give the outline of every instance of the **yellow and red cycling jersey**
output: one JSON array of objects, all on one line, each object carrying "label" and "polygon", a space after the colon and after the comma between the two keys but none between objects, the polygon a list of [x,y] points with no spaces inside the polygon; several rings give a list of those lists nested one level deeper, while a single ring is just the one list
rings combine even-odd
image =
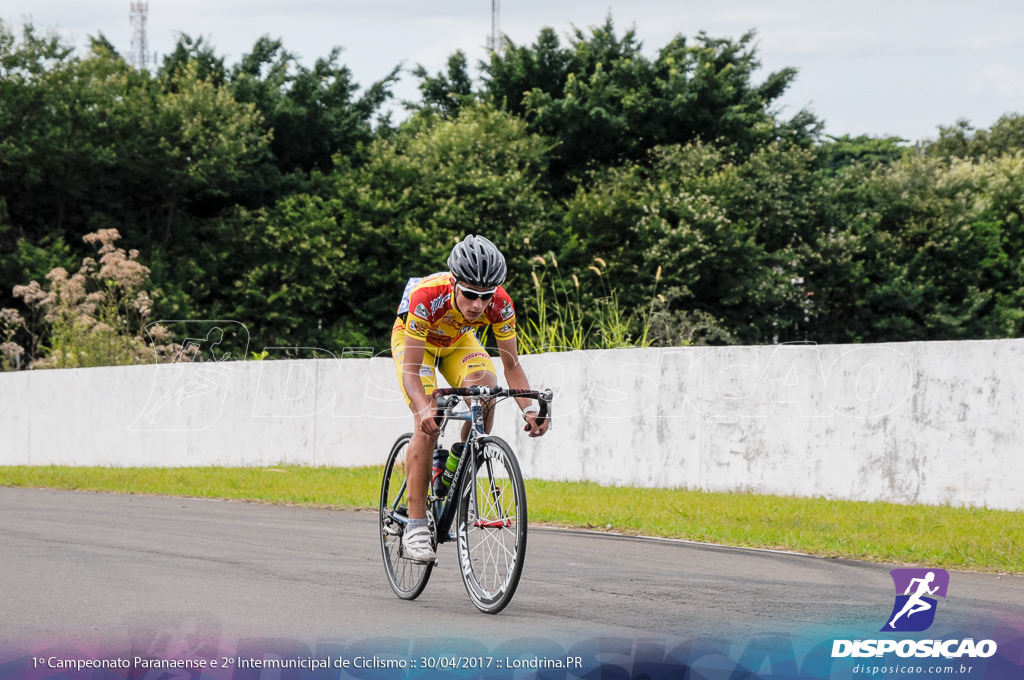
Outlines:
[{"label": "yellow and red cycling jersey", "polygon": [[[492,325],[495,339],[502,341],[516,336],[515,314],[512,300],[503,287],[498,286],[493,297],[480,318],[472,322],[467,320],[453,303],[455,276],[449,272],[442,272],[417,280],[410,280],[398,310],[399,317],[394,327],[404,326],[406,336],[423,340],[426,344],[441,348],[449,347],[464,335],[484,326]],[[402,315],[408,313],[403,322]]]}]

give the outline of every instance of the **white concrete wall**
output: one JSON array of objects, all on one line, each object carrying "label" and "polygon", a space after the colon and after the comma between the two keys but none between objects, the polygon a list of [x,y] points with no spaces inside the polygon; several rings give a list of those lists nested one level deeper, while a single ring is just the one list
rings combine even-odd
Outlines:
[{"label": "white concrete wall", "polygon": [[[520,431],[517,410],[510,402],[499,413],[496,432],[512,441],[528,477],[710,490],[1024,510],[1024,448],[1018,430],[1024,403],[1024,340],[833,346],[801,345],[566,352],[524,357],[531,382],[556,390],[555,421],[549,436],[532,441]],[[399,393],[390,357],[367,359],[323,359],[196,363],[152,366],[0,373],[0,465],[249,466],[291,463],[323,466],[380,465],[396,435],[409,429],[411,419]]]}]

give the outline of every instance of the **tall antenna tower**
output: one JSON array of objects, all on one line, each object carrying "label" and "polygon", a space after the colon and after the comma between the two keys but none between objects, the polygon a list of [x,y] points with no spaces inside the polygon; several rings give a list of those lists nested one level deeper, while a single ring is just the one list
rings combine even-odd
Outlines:
[{"label": "tall antenna tower", "polygon": [[148,2],[134,2],[130,2],[130,20],[132,28],[131,53],[131,61],[138,69],[146,69],[149,63],[148,43],[146,33],[146,24],[148,12]]},{"label": "tall antenna tower", "polygon": [[487,42],[488,49],[499,54],[503,50],[504,40],[500,30],[500,0],[491,0],[492,14],[492,22],[491,33]]}]

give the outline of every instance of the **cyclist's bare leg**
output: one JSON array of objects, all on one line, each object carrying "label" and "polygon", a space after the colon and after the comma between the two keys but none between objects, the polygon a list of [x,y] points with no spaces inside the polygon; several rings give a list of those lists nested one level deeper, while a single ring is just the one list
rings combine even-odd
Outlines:
[{"label": "cyclist's bare leg", "polygon": [[415,424],[412,437],[407,450],[406,463],[407,467],[406,471],[408,483],[407,493],[410,519],[426,519],[426,502],[432,465],[432,452],[438,438],[428,436],[420,430],[419,417],[414,416]]}]

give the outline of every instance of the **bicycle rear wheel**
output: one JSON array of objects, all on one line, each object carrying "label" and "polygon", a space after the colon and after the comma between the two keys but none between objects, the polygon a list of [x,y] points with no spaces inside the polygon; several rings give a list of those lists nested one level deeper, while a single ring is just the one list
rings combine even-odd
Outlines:
[{"label": "bicycle rear wheel", "polygon": [[417,598],[426,586],[433,568],[433,563],[424,563],[405,558],[402,546],[402,539],[408,514],[406,463],[406,453],[412,434],[407,432],[396,440],[385,465],[380,494],[379,517],[380,538],[382,555],[389,584],[398,597],[409,600]]},{"label": "bicycle rear wheel", "polygon": [[475,462],[468,470],[461,487],[458,519],[457,542],[462,578],[471,601],[482,612],[494,614],[502,610],[511,600],[517,588],[525,562],[527,531],[527,509],[524,483],[518,463],[509,445],[498,437],[488,436],[479,438],[474,446]]}]

